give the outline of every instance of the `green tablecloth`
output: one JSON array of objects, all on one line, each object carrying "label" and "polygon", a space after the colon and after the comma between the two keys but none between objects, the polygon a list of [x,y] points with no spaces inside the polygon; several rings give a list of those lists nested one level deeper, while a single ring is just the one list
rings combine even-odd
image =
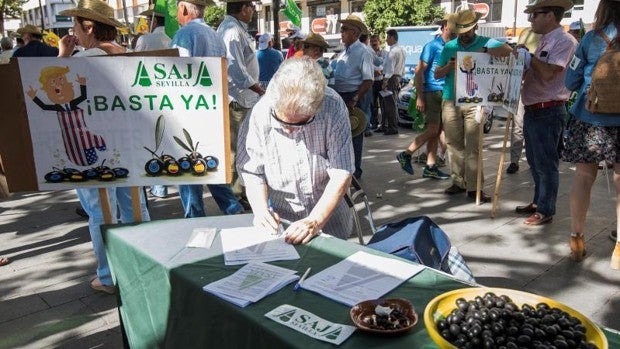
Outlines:
[{"label": "green tablecloth", "polygon": [[[256,303],[240,308],[203,291],[202,286],[234,273],[241,266],[225,266],[218,237],[210,250],[185,247],[194,227],[230,228],[251,225],[251,215],[156,221],[129,225],[105,226],[104,232],[108,257],[120,294],[120,311],[131,348],[205,348],[210,347],[243,348],[334,347],[334,345],[313,339],[266,318],[264,314],[282,304],[291,304],[332,322],[352,325],[348,307],[315,293],[304,290],[293,292],[290,285]],[[385,296],[388,297],[404,297],[412,302],[420,318],[418,325],[409,333],[403,336],[386,338],[370,335],[357,331],[339,347],[345,348],[368,348],[384,346],[415,348],[437,348],[424,328],[422,316],[426,304],[435,296],[450,290],[469,286],[461,283],[431,269],[426,269]],[[293,261],[272,262],[272,264],[296,270],[301,274],[309,266],[316,273],[361,250],[376,254],[381,253],[347,241],[322,236],[314,239],[309,245],[297,246],[301,259]],[[611,348],[620,348],[620,335],[606,331]]]}]

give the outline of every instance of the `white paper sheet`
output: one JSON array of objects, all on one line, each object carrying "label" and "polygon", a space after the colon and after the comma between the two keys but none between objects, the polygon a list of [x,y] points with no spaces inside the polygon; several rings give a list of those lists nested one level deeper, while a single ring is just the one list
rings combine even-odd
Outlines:
[{"label": "white paper sheet", "polygon": [[233,274],[229,276],[204,286],[203,290],[243,307],[252,302],[255,302],[300,278],[295,275],[296,271],[259,262],[250,262]]},{"label": "white paper sheet", "polygon": [[255,227],[241,227],[243,228],[221,229],[220,234],[222,246],[226,265],[233,265],[244,264],[253,261],[267,262],[281,260],[290,260],[299,259],[300,257],[293,245],[286,243],[283,236],[276,236]]},{"label": "white paper sheet", "polygon": [[312,276],[304,281],[302,288],[315,292],[341,303],[352,306],[362,301],[379,298],[424,269],[424,266],[413,264],[390,258],[373,255],[365,252],[359,251],[340,262]]},{"label": "white paper sheet", "polygon": [[217,233],[217,228],[195,228],[192,233],[189,240],[188,239],[187,247],[202,248],[210,248]]},{"label": "white paper sheet", "polygon": [[379,91],[379,94],[384,98],[392,95],[393,93],[392,91],[388,90],[383,90]]}]

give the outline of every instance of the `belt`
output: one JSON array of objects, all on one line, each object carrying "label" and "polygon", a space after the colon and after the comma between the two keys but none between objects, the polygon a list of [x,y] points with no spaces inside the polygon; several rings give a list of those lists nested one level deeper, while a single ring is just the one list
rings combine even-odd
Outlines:
[{"label": "belt", "polygon": [[546,108],[548,108],[556,106],[565,105],[565,101],[561,101],[555,100],[557,101],[548,101],[532,104],[533,105],[524,106],[524,110],[528,112]]}]

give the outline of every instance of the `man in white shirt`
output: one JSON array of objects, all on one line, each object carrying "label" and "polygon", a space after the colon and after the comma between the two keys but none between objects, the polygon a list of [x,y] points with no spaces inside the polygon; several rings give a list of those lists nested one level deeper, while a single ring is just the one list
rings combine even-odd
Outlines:
[{"label": "man in white shirt", "polygon": [[171,39],[165,32],[165,18],[164,14],[156,12],[152,9],[141,12],[140,15],[147,17],[150,23],[150,27],[151,33],[143,35],[139,37],[134,48],[134,51],[151,51],[153,50],[168,49]]},{"label": "man in white shirt", "polygon": [[386,64],[384,61],[384,70],[383,89],[393,92],[391,95],[381,99],[382,103],[382,110],[385,114],[383,115],[381,128],[376,131],[382,132],[386,135],[391,135],[398,134],[397,125],[398,117],[397,100],[400,89],[400,81],[405,71],[405,61],[406,55],[404,49],[398,45],[398,32],[393,29],[387,31],[387,37],[386,41],[389,46],[388,59]]}]

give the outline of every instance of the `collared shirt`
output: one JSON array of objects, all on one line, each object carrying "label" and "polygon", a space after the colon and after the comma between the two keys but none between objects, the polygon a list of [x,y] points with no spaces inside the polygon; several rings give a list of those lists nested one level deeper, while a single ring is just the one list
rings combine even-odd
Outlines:
[{"label": "collared shirt", "polygon": [[428,92],[439,91],[443,89],[445,82],[445,78],[435,79],[434,73],[438,65],[439,58],[444,47],[445,43],[442,37],[439,36],[424,46],[420,58],[427,66],[423,73],[424,78],[423,91]]},{"label": "collared shirt", "polygon": [[[326,187],[332,174],[342,172],[353,173],[354,167],[350,123],[346,106],[336,92],[327,87],[325,98],[313,121],[290,134],[285,132],[279,122],[272,118],[273,99],[268,92],[255,106],[244,122],[239,132],[237,152],[237,169],[247,186],[265,184],[268,188],[268,194],[274,209],[281,217],[293,221],[307,217],[318,202]],[[348,237],[353,230],[353,217],[343,198],[324,227],[322,232],[342,238]]]},{"label": "collared shirt", "polygon": [[[585,34],[578,46],[566,72],[565,83],[567,88],[578,92],[578,96],[570,111],[571,114],[580,120],[592,124],[602,126],[620,126],[620,115],[590,113],[585,107],[586,98],[586,94],[591,82],[591,77],[594,67],[604,52],[607,48],[607,44],[601,35],[592,30]],[[602,30],[611,41],[617,36],[617,30],[613,23],[608,25]]]},{"label": "collared shirt", "polygon": [[388,55],[387,51],[381,48],[378,52],[373,50],[373,57],[374,71],[378,71],[382,73],[382,74],[374,77],[375,82],[376,81],[382,81],[384,76],[383,75],[384,66],[386,62]]},{"label": "collared shirt", "polygon": [[151,33],[140,36],[137,41],[135,46],[134,51],[148,51],[164,49],[169,48],[171,40],[165,32],[165,26],[158,26]]},{"label": "collared shirt", "polygon": [[387,79],[394,75],[403,76],[405,72],[405,66],[406,54],[403,48],[396,43],[393,45],[389,46],[388,56],[389,64],[385,67],[384,76]]},{"label": "collared shirt", "polygon": [[178,48],[181,57],[226,57],[226,48],[221,39],[213,29],[205,23],[203,19],[198,18],[189,22],[178,30],[170,43],[170,48]]},{"label": "collared shirt", "polygon": [[334,73],[334,86],[332,86],[336,91],[341,93],[346,92],[356,92],[364,80],[374,80],[372,60],[372,56],[363,43],[356,41],[340,53],[331,63]]},{"label": "collared shirt", "polygon": [[228,90],[230,101],[235,101],[245,108],[251,108],[258,100],[260,96],[248,88],[259,82],[259,66],[254,47],[254,40],[247,31],[248,27],[246,23],[242,22],[230,15],[226,15],[217,30],[226,47],[228,62]]},{"label": "collared shirt", "polygon": [[32,40],[26,45],[18,49],[13,53],[13,57],[56,57],[59,53],[58,48],[50,46],[38,40]]},{"label": "collared shirt", "polygon": [[[437,64],[441,67],[445,66],[451,58],[456,58],[456,54],[458,51],[473,52],[483,52],[483,47],[492,48],[500,47],[504,44],[497,40],[487,37],[476,35],[474,39],[470,45],[466,46],[461,45],[457,38],[450,41],[445,44]],[[451,70],[445,77],[445,82],[442,99],[446,100],[455,100],[455,71]]]},{"label": "collared shirt", "polygon": [[563,68],[561,72],[555,74],[551,80],[544,80],[539,74],[535,74],[531,69],[525,73],[521,97],[525,106],[547,101],[567,100],[570,96],[570,91],[565,87],[564,82],[566,71],[563,67],[567,67],[575,51],[577,42],[572,36],[564,31],[562,27],[558,27],[552,31],[542,36],[535,52],[534,56],[545,63],[552,64]]},{"label": "collared shirt", "polygon": [[0,64],[7,64],[10,62],[10,58],[13,56],[13,52],[12,49],[8,49],[10,50],[5,50],[0,53]]}]

